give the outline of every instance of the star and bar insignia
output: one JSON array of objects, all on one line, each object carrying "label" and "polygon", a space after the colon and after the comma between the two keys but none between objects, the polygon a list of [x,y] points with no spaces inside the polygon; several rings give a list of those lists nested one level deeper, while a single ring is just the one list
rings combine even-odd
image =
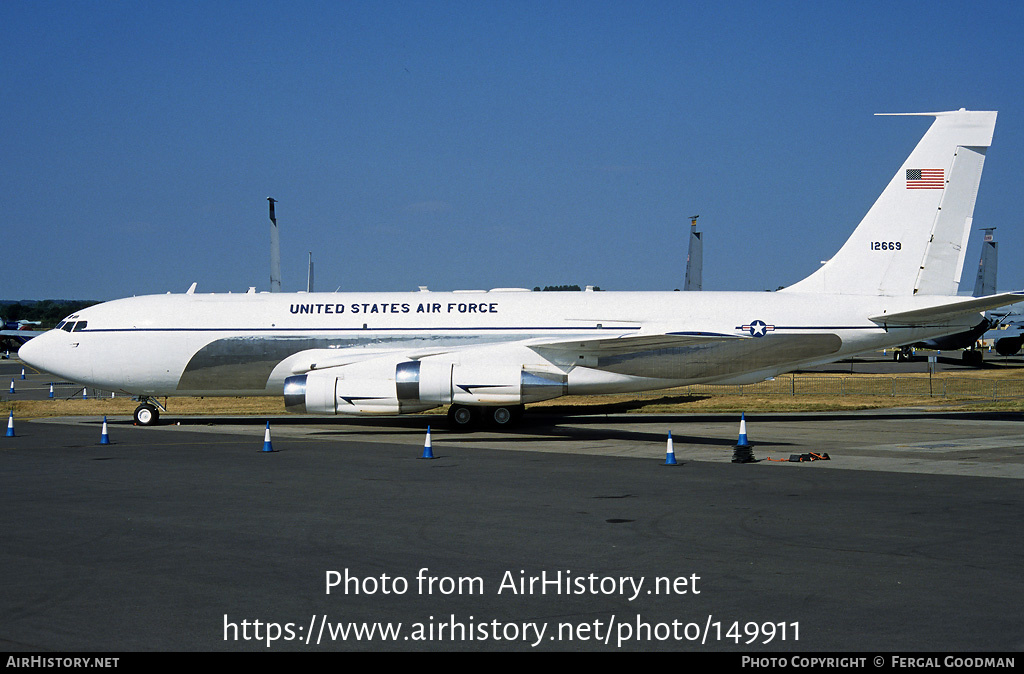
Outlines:
[{"label": "star and bar insignia", "polygon": [[767,324],[763,321],[759,320],[753,320],[750,324],[739,326],[739,329],[750,332],[751,336],[756,337],[764,337],[768,332],[776,330],[776,326]]}]

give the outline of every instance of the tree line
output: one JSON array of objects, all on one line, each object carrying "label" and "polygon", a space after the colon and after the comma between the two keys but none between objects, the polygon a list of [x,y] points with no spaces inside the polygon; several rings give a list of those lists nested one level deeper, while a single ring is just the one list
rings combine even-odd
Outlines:
[{"label": "tree line", "polygon": [[22,320],[42,323],[42,328],[51,328],[64,318],[85,308],[100,303],[95,300],[52,300],[24,301],[0,301],[0,315],[5,323]]}]

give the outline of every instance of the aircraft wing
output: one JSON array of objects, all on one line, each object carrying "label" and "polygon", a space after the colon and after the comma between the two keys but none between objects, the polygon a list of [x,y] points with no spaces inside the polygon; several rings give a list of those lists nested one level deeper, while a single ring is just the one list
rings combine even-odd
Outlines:
[{"label": "aircraft wing", "polygon": [[828,356],[839,351],[843,342],[835,334],[791,334],[773,335],[769,338],[757,338],[747,334],[730,334],[665,330],[656,334],[650,331],[631,333],[615,338],[566,340],[526,344],[533,350],[554,364],[561,366],[581,366],[618,375],[683,380],[729,380],[750,375],[742,383],[758,380],[764,376],[756,373],[813,356]]},{"label": "aircraft wing", "polygon": [[539,351],[581,351],[600,356],[620,355],[643,351],[706,345],[729,341],[751,339],[751,336],[698,332],[663,332],[659,333],[633,333],[615,337],[592,339],[565,340],[553,342],[529,343],[530,348]]},{"label": "aircraft wing", "polygon": [[[550,355],[567,356],[571,354],[585,353],[593,357],[622,355],[662,349],[714,344],[728,340],[743,340],[751,337],[708,333],[680,332],[675,333],[641,334],[633,333],[622,336],[605,338],[550,341],[525,341],[521,343],[539,352],[546,352]],[[291,375],[302,374],[313,371],[345,366],[391,354],[401,355],[413,361],[459,349],[457,347],[439,348],[435,347],[421,350],[390,349],[353,354],[347,353],[334,353],[323,350],[303,352],[290,366]],[[577,355],[572,355],[571,359],[576,361]]]},{"label": "aircraft wing", "polygon": [[418,360],[434,355],[450,352],[452,348],[421,350],[411,350],[399,348],[393,348],[357,353],[335,353],[331,350],[322,349],[300,352],[289,366],[291,375],[305,374],[317,370],[322,370],[346,366],[391,355],[400,358],[405,358],[411,360]]},{"label": "aircraft wing", "polygon": [[0,339],[7,340],[11,340],[20,344],[23,344],[29,340],[40,335],[44,334],[45,331],[25,330],[0,330]]},{"label": "aircraft wing", "polygon": [[969,298],[933,307],[900,312],[889,313],[868,317],[871,321],[882,325],[903,326],[920,326],[945,323],[951,319],[968,314],[977,313],[990,309],[1001,307],[1024,301],[1024,291],[1016,291],[976,298]]}]

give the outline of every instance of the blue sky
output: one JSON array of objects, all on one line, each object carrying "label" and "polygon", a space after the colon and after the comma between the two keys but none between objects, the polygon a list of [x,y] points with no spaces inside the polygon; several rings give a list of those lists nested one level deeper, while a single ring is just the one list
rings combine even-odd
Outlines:
[{"label": "blue sky", "polygon": [[[1024,8],[1011,2],[536,2],[38,2],[7,0],[0,30],[0,186],[4,218],[4,299],[99,298],[174,291],[224,292],[269,287],[267,195],[279,199],[284,290],[304,290],[307,254],[313,252],[318,290],[436,290],[565,284],[596,285],[609,290],[673,289],[682,284],[689,215],[701,214],[706,290],[762,290],[795,283],[838,249],[924,132],[929,118],[873,117],[873,113],[957,109],[999,110],[1000,115],[975,210],[975,227],[998,227],[1000,289],[1024,289],[1021,177],[1024,173],[1024,51],[1020,44]],[[981,232],[973,232],[964,270],[971,288]]]}]

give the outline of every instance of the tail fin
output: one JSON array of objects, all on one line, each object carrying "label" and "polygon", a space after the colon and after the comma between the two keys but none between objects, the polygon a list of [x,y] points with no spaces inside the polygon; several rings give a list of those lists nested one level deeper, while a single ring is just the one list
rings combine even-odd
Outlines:
[{"label": "tail fin", "polygon": [[961,111],[904,114],[935,117],[934,122],[848,240],[833,258],[808,277],[789,287],[785,291],[872,295],[955,295],[959,285],[986,149],[991,143],[997,112]]},{"label": "tail fin", "polygon": [[981,228],[985,232],[973,296],[982,297],[995,294],[997,285],[998,243],[994,240],[993,232],[996,227]]}]

